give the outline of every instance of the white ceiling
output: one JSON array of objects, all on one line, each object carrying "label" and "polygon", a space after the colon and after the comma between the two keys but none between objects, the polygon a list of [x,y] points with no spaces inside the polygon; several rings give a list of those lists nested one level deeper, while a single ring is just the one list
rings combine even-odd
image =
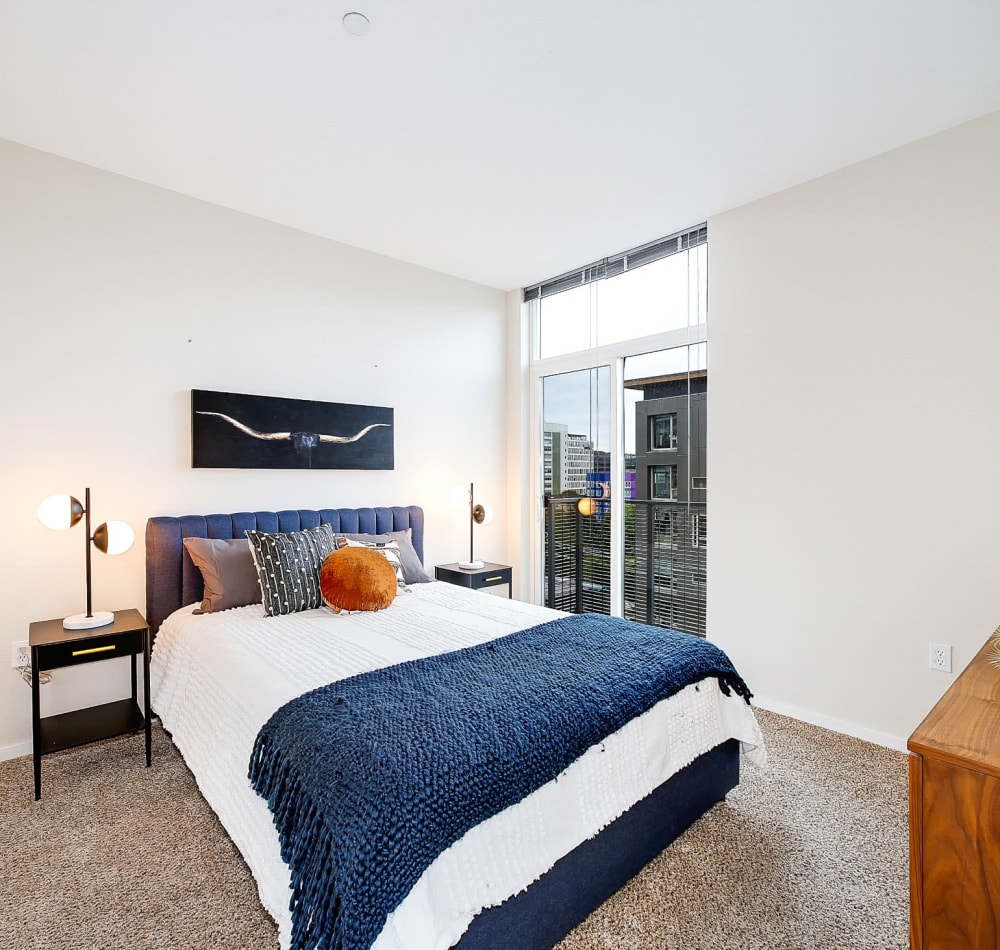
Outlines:
[{"label": "white ceiling", "polygon": [[[526,285],[702,221],[706,217],[1000,108],[1000,3],[995,0],[488,0],[96,0],[0,0],[0,137],[356,246],[502,289]],[[363,38],[345,33],[340,18],[353,9],[367,14],[373,29]]]}]

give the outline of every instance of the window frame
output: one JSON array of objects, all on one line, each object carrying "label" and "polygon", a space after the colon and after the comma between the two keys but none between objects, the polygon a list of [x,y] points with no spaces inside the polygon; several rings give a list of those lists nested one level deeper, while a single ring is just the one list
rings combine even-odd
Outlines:
[{"label": "window frame", "polygon": [[[527,442],[530,503],[525,507],[527,523],[522,525],[528,538],[527,563],[528,592],[532,602],[541,604],[544,593],[544,568],[542,554],[544,527],[544,454],[541,450],[543,434],[542,403],[543,376],[609,366],[611,435],[610,442],[611,498],[625,498],[624,449],[623,443],[625,359],[650,352],[708,342],[707,324],[693,326],[592,349],[587,349],[542,360],[535,357],[528,365],[527,376],[529,425]],[[621,616],[624,609],[624,523],[620,516],[612,519],[611,542],[611,608],[614,615]],[[529,323],[531,339],[537,341],[538,301],[527,301],[522,306],[522,318]]]},{"label": "window frame", "polygon": [[[589,329],[585,344],[578,350],[544,358],[540,356],[541,337],[540,306],[543,284],[523,290],[520,311],[522,340],[527,344],[526,359],[522,364],[527,392],[526,461],[528,490],[522,523],[522,536],[527,538],[527,567],[528,595],[533,603],[542,603],[544,595],[544,565],[542,556],[545,518],[544,502],[543,399],[543,377],[592,369],[602,366],[609,366],[610,472],[611,497],[620,500],[620,512],[624,511],[625,491],[624,429],[625,419],[624,380],[626,359],[657,351],[708,343],[708,303],[705,321],[664,332],[592,347],[593,329]],[[611,614],[620,617],[624,612],[624,518],[619,514],[611,519],[610,556]],[[556,279],[565,280],[578,274],[590,288],[590,323],[595,319],[597,289],[600,277],[614,275],[597,273],[606,264],[627,258],[640,259],[643,247]],[[677,238],[679,254],[708,243],[706,223],[645,246],[651,249],[660,247]]]},{"label": "window frame", "polygon": [[[647,435],[648,451],[653,452],[676,452],[678,448],[678,416],[677,412],[654,413],[647,417],[648,429]],[[657,422],[663,419],[668,419],[672,421],[669,427],[669,445],[661,446],[655,445],[654,428]]]},{"label": "window frame", "polygon": [[[677,464],[659,464],[649,466],[650,476],[650,483],[649,488],[650,500],[657,501],[676,501],[679,497],[679,476]],[[656,475],[662,471],[668,478],[668,495],[658,495],[654,490],[654,486],[657,482]]]}]

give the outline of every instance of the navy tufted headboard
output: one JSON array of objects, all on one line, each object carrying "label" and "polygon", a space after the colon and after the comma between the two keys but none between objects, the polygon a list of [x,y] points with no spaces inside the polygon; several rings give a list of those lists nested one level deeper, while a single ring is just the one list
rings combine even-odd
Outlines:
[{"label": "navy tufted headboard", "polygon": [[221,514],[152,517],[146,525],[146,618],[154,637],[162,621],[172,612],[182,606],[200,601],[204,595],[201,576],[183,546],[183,539],[190,537],[229,539],[243,537],[246,530],[255,529],[271,533],[302,530],[328,523],[337,531],[372,534],[411,529],[413,545],[422,562],[424,554],[424,512],[419,506],[349,509],[293,510],[274,512],[244,512]]}]

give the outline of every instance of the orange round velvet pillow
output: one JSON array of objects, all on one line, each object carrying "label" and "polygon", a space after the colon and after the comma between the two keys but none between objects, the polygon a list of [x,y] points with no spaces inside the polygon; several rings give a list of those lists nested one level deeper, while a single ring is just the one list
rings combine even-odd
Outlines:
[{"label": "orange round velvet pillow", "polygon": [[394,569],[387,559],[376,550],[362,547],[344,547],[327,555],[321,566],[319,576],[321,593],[325,604],[337,613],[343,610],[355,611],[359,610],[370,611],[384,609],[392,603],[397,591],[397,579]]}]

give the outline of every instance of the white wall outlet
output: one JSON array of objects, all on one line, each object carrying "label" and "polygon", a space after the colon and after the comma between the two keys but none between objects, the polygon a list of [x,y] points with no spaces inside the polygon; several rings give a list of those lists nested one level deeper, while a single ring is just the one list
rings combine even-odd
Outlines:
[{"label": "white wall outlet", "polygon": [[28,641],[15,641],[12,645],[11,663],[12,667],[16,669],[30,665],[30,650]]},{"label": "white wall outlet", "polygon": [[929,665],[931,669],[950,673],[952,670],[952,646],[947,644],[935,643],[931,642],[929,645]]}]

